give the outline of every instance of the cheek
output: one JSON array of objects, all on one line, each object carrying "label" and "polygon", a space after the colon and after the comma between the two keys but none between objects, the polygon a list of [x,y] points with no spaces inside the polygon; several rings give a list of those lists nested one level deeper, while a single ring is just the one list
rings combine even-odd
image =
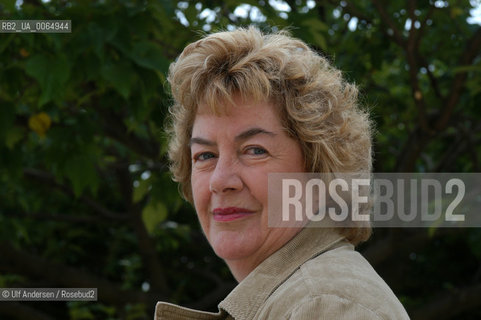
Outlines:
[{"label": "cheek", "polygon": [[268,187],[268,171],[261,169],[259,170],[255,170],[244,176],[244,181],[248,188],[251,195],[267,209]]},{"label": "cheek", "polygon": [[198,215],[200,215],[207,210],[207,207],[210,196],[208,181],[209,181],[207,177],[202,177],[199,175],[193,174],[191,177],[191,182],[194,205]]}]

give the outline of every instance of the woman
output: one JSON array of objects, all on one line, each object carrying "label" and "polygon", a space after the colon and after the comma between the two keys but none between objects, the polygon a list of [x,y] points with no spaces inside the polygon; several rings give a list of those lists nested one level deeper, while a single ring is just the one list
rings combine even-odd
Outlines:
[{"label": "woman", "polygon": [[357,89],[343,80],[340,72],[302,42],[284,34],[263,34],[255,27],[228,32],[214,33],[188,46],[170,68],[169,80],[173,96],[171,140],[169,150],[174,178],[179,182],[184,197],[194,205],[202,228],[215,253],[225,261],[239,284],[219,305],[219,313],[200,312],[161,302],[156,306],[156,319],[408,319],[406,312],[391,290],[362,256],[353,250],[354,246],[370,236],[370,227],[364,224],[348,228],[305,228],[306,220],[287,228],[268,228],[268,173],[323,172],[369,172],[371,168],[370,124],[367,115],[358,109],[356,102]]}]

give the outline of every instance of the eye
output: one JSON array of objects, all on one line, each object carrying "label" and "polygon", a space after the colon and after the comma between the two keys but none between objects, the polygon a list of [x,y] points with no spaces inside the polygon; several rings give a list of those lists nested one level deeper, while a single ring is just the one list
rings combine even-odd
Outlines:
[{"label": "eye", "polygon": [[193,161],[205,161],[215,157],[215,155],[211,152],[201,152],[203,153],[196,154],[193,159],[195,160]]},{"label": "eye", "polygon": [[250,155],[256,155],[254,156],[263,155],[267,154],[267,150],[261,147],[255,146],[257,147],[250,147],[246,149],[246,153]]}]

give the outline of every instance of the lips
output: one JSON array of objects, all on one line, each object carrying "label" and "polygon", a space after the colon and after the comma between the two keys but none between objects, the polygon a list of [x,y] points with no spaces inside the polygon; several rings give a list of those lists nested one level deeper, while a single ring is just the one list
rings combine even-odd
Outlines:
[{"label": "lips", "polygon": [[224,222],[236,220],[243,218],[252,214],[256,212],[255,211],[244,208],[232,207],[228,207],[224,208],[217,208],[213,210],[213,216],[214,220],[221,222]]}]

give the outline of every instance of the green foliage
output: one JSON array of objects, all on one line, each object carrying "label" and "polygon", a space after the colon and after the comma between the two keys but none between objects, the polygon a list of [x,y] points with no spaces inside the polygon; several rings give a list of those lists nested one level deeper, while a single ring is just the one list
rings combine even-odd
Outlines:
[{"label": "green foliage", "polygon": [[161,202],[150,201],[144,208],[142,212],[142,218],[144,222],[146,228],[149,233],[152,234],[156,227],[167,218],[167,210],[163,203]]},{"label": "green foliage", "polygon": [[[0,286],[78,287],[81,280],[85,287],[98,287],[97,278],[108,282],[103,289],[119,293],[97,303],[60,303],[38,311],[61,319],[150,319],[157,299],[161,298],[186,305],[199,301],[215,291],[216,284],[233,282],[225,265],[215,257],[200,231],[194,211],[180,198],[177,185],[170,178],[166,156],[165,120],[171,100],[165,86],[168,66],[187,44],[199,38],[203,32],[255,24],[266,31],[287,28],[340,68],[349,80],[359,85],[362,104],[370,110],[377,132],[374,138],[375,170],[380,172],[399,171],[427,172],[432,171],[460,172],[479,171],[481,152],[481,98],[479,40],[479,25],[467,24],[471,3],[467,1],[418,1],[412,12],[404,2],[354,1],[287,1],[289,9],[275,7],[272,1],[110,1],[26,1],[17,7],[16,1],[0,0],[1,19],[72,19],[72,34],[0,34],[0,246]],[[433,229],[418,231],[423,240],[413,247],[404,248],[396,243],[389,254],[376,267],[411,312],[421,312],[424,306],[432,306],[436,295],[479,283],[480,231],[451,232]],[[479,304],[469,309],[457,308],[455,313],[467,319],[477,317]],[[80,280],[61,279],[66,267],[88,275]],[[375,231],[374,242],[393,238],[389,230]],[[38,262],[39,273],[23,267],[29,264],[20,258]],[[233,13],[241,6],[248,11],[245,17]],[[218,301],[205,302],[204,309],[214,309]],[[441,124],[443,114],[450,120]],[[405,28],[408,18],[413,28]]]},{"label": "green foliage", "polygon": [[51,57],[45,54],[38,54],[28,59],[25,65],[25,72],[30,76],[36,79],[41,89],[42,94],[41,95],[38,103],[39,107],[43,106],[46,103],[54,99],[61,100],[62,94],[65,90],[64,86],[69,77],[70,69],[70,65],[69,61],[65,55],[62,55]]}]

